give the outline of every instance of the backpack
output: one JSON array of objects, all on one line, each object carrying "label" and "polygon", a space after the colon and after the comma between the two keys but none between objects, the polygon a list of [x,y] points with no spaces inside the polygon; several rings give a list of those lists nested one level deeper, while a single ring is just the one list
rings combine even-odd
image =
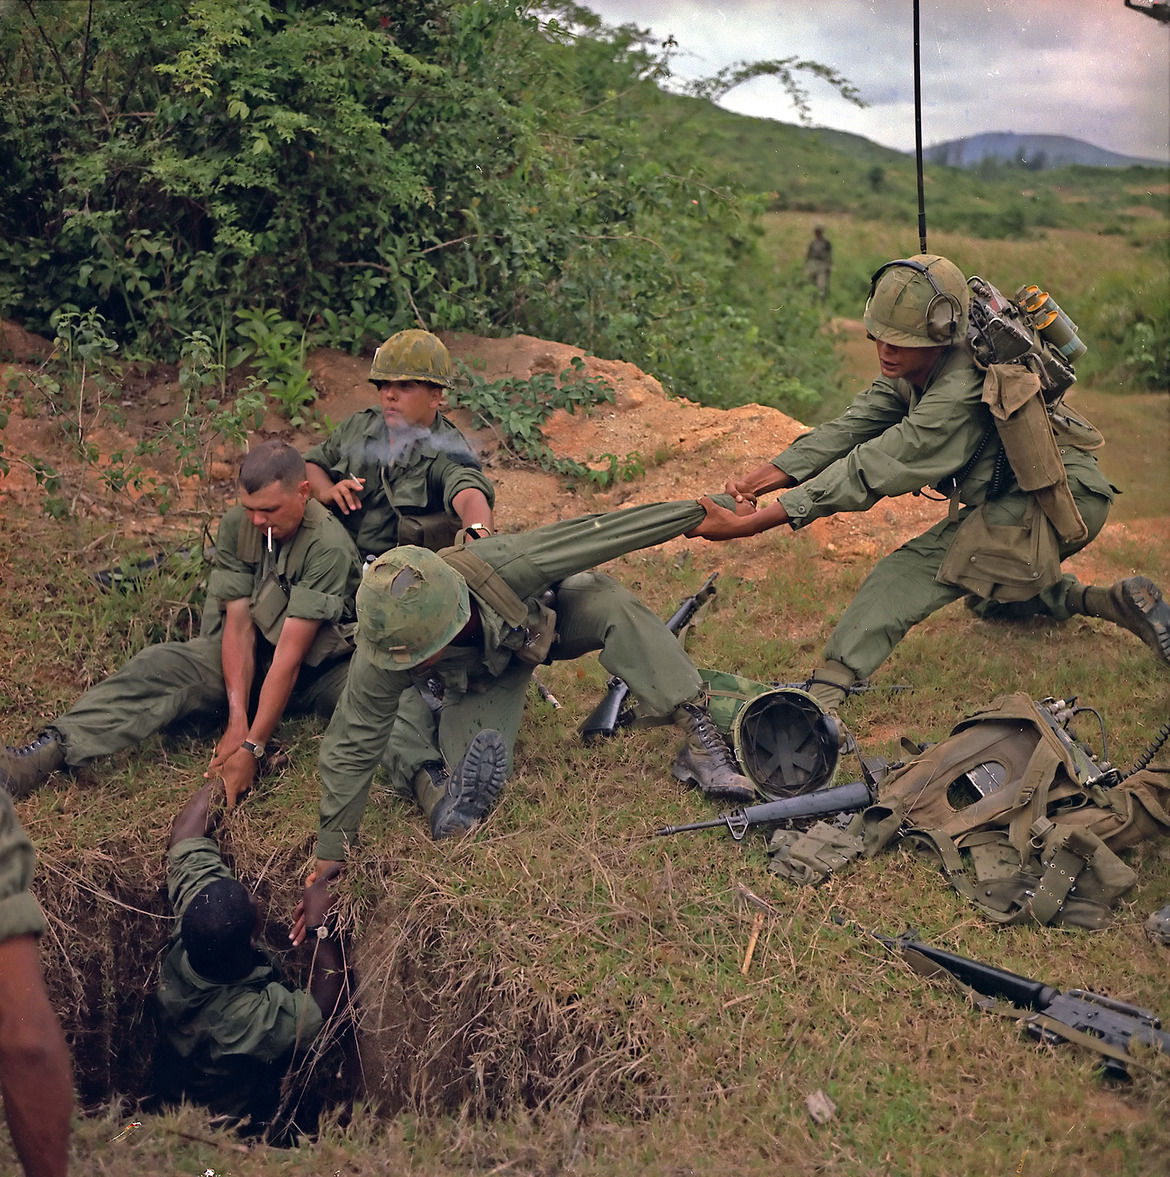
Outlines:
[{"label": "backpack", "polygon": [[861,853],[871,857],[901,838],[937,858],[950,884],[988,919],[1000,924],[1036,923],[1102,928],[1112,921],[1111,910],[1136,881],[1136,874],[1117,853],[1151,836],[1170,833],[1170,769],[1142,770],[1119,782],[1115,771],[1102,768],[1066,730],[1073,708],[1061,701],[1035,702],[1022,693],[1002,697],[958,724],[947,739],[923,749],[885,775],[878,785],[878,802],[860,813],[845,831],[820,823],[805,834],[778,829],[770,844],[772,870],[798,882],[817,882]]}]

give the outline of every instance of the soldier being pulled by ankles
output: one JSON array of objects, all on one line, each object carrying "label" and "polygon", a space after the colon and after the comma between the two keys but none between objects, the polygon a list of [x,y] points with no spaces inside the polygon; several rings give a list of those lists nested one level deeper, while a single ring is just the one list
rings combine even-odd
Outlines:
[{"label": "soldier being pulled by ankles", "polygon": [[[1099,433],[1064,404],[1063,392],[1074,381],[1070,361],[1084,351],[1071,322],[1062,336],[1045,336],[1062,314],[1045,293],[1028,286],[1009,301],[981,279],[966,280],[954,263],[935,254],[891,261],[874,273],[863,316],[875,346],[881,375],[837,419],[812,429],[772,460],[727,483],[739,504],[756,505],[760,496],[780,489],[781,497],[745,516],[709,503],[707,518],[691,535],[713,540],[732,539],[787,524],[795,530],[834,513],[868,510],[882,499],[933,487],[951,500],[948,517],[879,561],[847,608],[829,638],[809,690],[827,711],[834,711],[852,688],[878,668],[909,629],[947,603],[963,595],[979,617],[1021,618],[1041,614],[1061,621],[1075,615],[1103,618],[1134,633],[1170,666],[1170,609],[1157,585],[1144,576],[1132,576],[1107,587],[1084,585],[1059,565],[1090,542],[1104,525],[1115,491],[1101,474],[1092,451],[1103,442]],[[968,333],[975,312],[987,330]]]},{"label": "soldier being pulled by ankles", "polygon": [[687,739],[673,767],[674,775],[711,795],[746,801],[755,795],[755,785],[741,773],[708,713],[701,676],[668,626],[614,579],[590,569],[622,554],[658,544],[696,527],[704,516],[704,506],[692,500],[648,505],[553,523],[526,533],[483,538],[440,553],[406,545],[386,552],[369,566],[357,594],[358,638],[346,688],[324,739],[319,764],[322,787],[317,855],[320,869],[344,859],[356,837],[374,770],[383,754],[400,791],[410,790],[428,817],[434,838],[443,838],[473,827],[490,811],[504,786],[533,668],[540,663],[573,659],[596,649],[603,667],[628,683],[644,714],[680,727]]}]

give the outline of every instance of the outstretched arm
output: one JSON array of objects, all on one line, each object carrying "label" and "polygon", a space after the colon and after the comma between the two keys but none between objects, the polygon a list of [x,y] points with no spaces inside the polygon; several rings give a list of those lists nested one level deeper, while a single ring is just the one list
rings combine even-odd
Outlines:
[{"label": "outstretched arm", "polygon": [[[329,1017],[337,1008],[345,992],[345,962],[337,926],[330,928],[326,919],[335,899],[329,885],[340,873],[343,864],[335,863],[314,873],[296,910],[290,938],[297,946],[308,936],[316,947],[309,989],[325,1017]],[[329,935],[313,940],[315,930],[323,927],[329,929]]]},{"label": "outstretched arm", "polygon": [[12,1139],[27,1177],[64,1177],[67,1168],[72,1089],[71,1062],[60,1024],[49,1002],[42,975],[37,940],[33,935],[19,935],[0,943],[0,1088]]},{"label": "outstretched arm", "polygon": [[251,617],[248,598],[239,598],[226,602],[221,652],[223,674],[228,706],[228,720],[210,766],[212,771],[239,747],[248,730],[250,696],[255,675],[257,632]]},{"label": "outstretched arm", "polygon": [[747,501],[754,505],[760,495],[778,489],[786,489],[796,485],[796,480],[772,463],[764,463],[745,475],[727,482],[725,489],[738,502]]},{"label": "outstretched arm", "polygon": [[245,739],[259,746],[266,744],[279,724],[294,688],[304,660],[321,626],[321,621],[301,618],[285,618],[271,663],[263,681],[254,715],[232,747],[226,745],[226,736],[209,768],[209,773],[218,773],[225,783],[229,810],[254,783],[258,762],[252,753],[241,747]]},{"label": "outstretched arm", "polygon": [[701,538],[713,541],[722,541],[755,535],[788,522],[789,517],[779,500],[763,508],[755,509],[750,500],[738,498],[734,512],[721,506],[705,495],[699,502],[707,514],[697,527],[685,533],[688,538]]},{"label": "outstretched arm", "polygon": [[213,801],[223,801],[219,782],[212,782],[205,785],[193,794],[174,820],[168,844],[168,849],[187,839],[209,836],[217,825],[222,815],[222,807]]}]

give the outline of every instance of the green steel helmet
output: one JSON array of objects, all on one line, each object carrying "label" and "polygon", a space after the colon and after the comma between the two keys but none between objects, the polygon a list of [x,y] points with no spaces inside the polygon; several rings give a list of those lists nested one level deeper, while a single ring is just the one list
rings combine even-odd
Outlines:
[{"label": "green steel helmet", "polygon": [[468,588],[464,578],[434,551],[405,544],[383,553],[366,568],[356,594],[357,646],[372,664],[384,670],[410,670],[442,650],[463,628],[471,616]]},{"label": "green steel helmet", "polygon": [[396,333],[381,344],[375,352],[368,379],[375,383],[395,381],[426,381],[451,390],[454,386],[453,366],[449,352],[440,339],[431,333],[418,329],[409,329]]},{"label": "green steel helmet", "polygon": [[878,269],[873,275],[864,313],[865,326],[871,338],[896,346],[915,348],[933,347],[961,342],[966,336],[970,295],[967,283],[960,270],[949,260],[938,255],[920,254],[910,258],[891,261]]}]

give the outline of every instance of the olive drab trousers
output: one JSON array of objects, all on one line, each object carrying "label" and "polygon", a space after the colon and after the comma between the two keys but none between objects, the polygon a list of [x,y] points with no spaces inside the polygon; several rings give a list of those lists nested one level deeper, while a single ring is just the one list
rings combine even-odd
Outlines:
[{"label": "olive drab trousers", "polygon": [[[679,641],[662,641],[662,621],[617,581],[603,573],[585,572],[566,577],[556,589],[557,638],[550,651],[549,661],[571,660],[596,650],[602,665],[612,674],[639,682],[638,701],[648,715],[668,717],[680,703],[693,699],[702,689],[702,680]],[[487,728],[499,731],[507,747],[509,768],[534,668],[513,660],[500,675],[479,677],[475,672],[480,663],[479,650],[458,651],[449,648],[447,656],[458,658],[456,666],[445,660],[437,690],[413,688],[403,694],[389,741],[386,763],[394,791],[412,795],[408,784],[423,764],[441,762],[451,768],[458,764],[476,733]]]},{"label": "olive drab trousers", "polygon": [[[73,707],[49,726],[60,735],[67,764],[74,767],[133,745],[174,721],[189,716],[226,714],[227,706],[219,637],[198,637],[184,642],[168,642],[144,648],[116,673],[86,691]],[[302,667],[287,711],[331,715],[344,687],[348,658],[315,667]],[[261,682],[272,649],[262,642],[268,657],[258,650],[257,685]]]},{"label": "olive drab trousers", "polygon": [[[944,520],[887,555],[874,567],[841,617],[825,646],[824,659],[848,666],[859,680],[867,677],[882,664],[908,631],[938,609],[966,594],[962,588],[938,582],[935,578],[965,510],[955,522]],[[1068,618],[1067,595],[1077,578],[1066,574],[1060,582],[1030,600],[1008,604],[972,598],[971,609],[980,617],[1019,618],[1042,614],[1061,620]],[[1085,539],[1075,544],[1061,544],[1060,557],[1064,560],[1088,544],[1101,530],[1109,512],[1110,500],[1078,480],[1075,470],[1069,470],[1069,486],[1089,532]],[[988,512],[988,522],[998,525],[1018,524],[1031,497],[1017,490],[993,501]]]}]

